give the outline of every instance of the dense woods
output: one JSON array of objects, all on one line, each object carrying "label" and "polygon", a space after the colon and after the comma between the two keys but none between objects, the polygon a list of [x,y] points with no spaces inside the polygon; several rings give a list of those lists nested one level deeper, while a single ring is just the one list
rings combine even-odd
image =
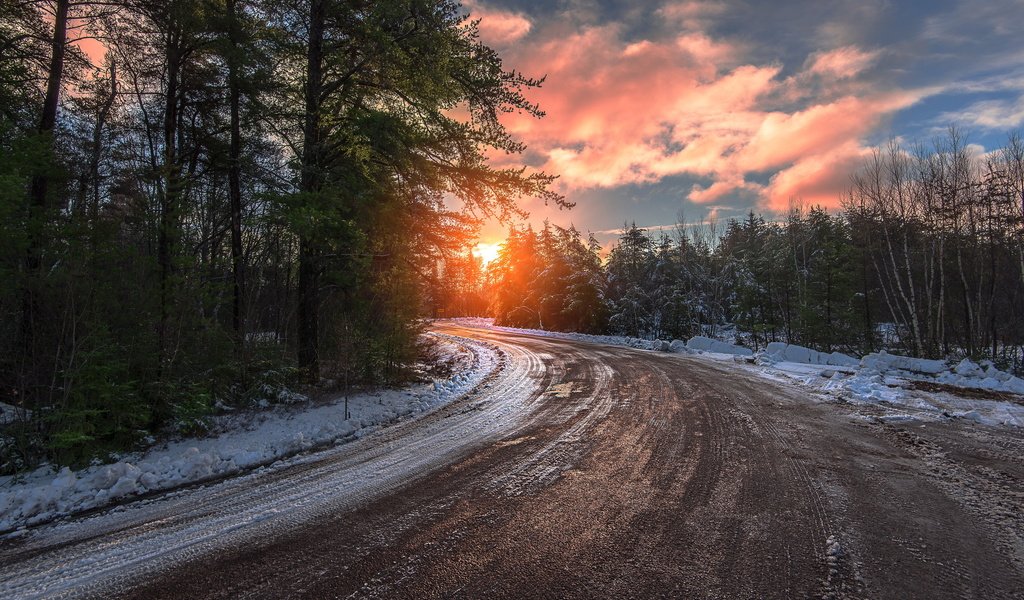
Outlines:
[{"label": "dense woods", "polygon": [[526,95],[543,82],[506,69],[459,4],[446,0],[129,0],[114,3],[64,0],[0,0],[0,401],[17,412],[0,423],[0,473],[44,462],[81,463],[107,451],[127,448],[159,430],[201,431],[205,414],[274,399],[288,387],[393,384],[407,378],[424,316],[492,315],[503,325],[668,339],[728,333],[757,349],[774,340],[858,354],[885,347],[917,356],[986,358],[1021,372],[1024,328],[1024,140],[1012,134],[1004,148],[980,155],[955,130],[929,148],[886,147],[856,173],[841,212],[796,208],[774,222],[754,214],[729,222],[679,223],[674,232],[655,235],[629,225],[605,258],[597,240],[572,228],[513,226],[498,258],[486,266],[470,251],[480,219],[523,217],[516,201],[525,195],[566,207],[549,174],[491,165],[486,157],[524,151],[499,120],[509,111],[544,116]]},{"label": "dense woods", "polygon": [[[545,174],[490,166],[484,152],[517,153],[524,149],[502,129],[498,116],[513,111],[542,116],[523,94],[541,82],[504,69],[499,56],[479,41],[476,24],[457,3],[441,0],[129,0],[118,2],[2,0],[0,12],[0,400],[19,413],[0,438],[0,471],[11,471],[44,460],[78,463],[106,450],[125,448],[159,428],[196,429],[214,407],[245,405],[274,397],[286,385],[396,382],[415,358],[416,319],[430,302],[423,281],[437,280],[439,265],[466,255],[478,218],[517,216],[516,198],[527,195],[562,204]],[[86,40],[98,40],[88,55],[81,48]]]},{"label": "dense woods", "polygon": [[578,233],[547,226],[542,232],[513,231],[500,257],[488,270],[491,307],[498,323],[518,327],[610,333],[638,337],[667,339],[722,335],[726,326],[754,350],[778,340],[822,350],[862,354],[883,348],[916,356],[986,358],[1021,372],[1024,341],[1024,142],[1014,133],[1003,148],[980,156],[955,129],[929,147],[906,149],[895,143],[875,153],[854,177],[842,211],[833,214],[820,208],[794,208],[778,222],[754,214],[726,223],[679,223],[673,232],[653,236],[635,226],[626,227],[602,266],[596,242],[584,243]]}]

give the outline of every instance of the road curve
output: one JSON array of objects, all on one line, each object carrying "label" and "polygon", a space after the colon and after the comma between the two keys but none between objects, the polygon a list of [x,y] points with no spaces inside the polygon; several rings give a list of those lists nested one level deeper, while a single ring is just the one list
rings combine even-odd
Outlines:
[{"label": "road curve", "polygon": [[896,426],[865,418],[844,404],[811,400],[798,390],[758,378],[738,366],[691,358],[442,323],[437,331],[494,345],[505,363],[471,394],[421,420],[392,427],[360,441],[313,455],[296,465],[127,506],[76,523],[40,528],[26,539],[0,546],[0,597],[265,598],[421,598],[425,597],[504,598],[791,598],[795,597],[946,598],[1021,598],[1024,581],[1024,434],[958,422]]}]

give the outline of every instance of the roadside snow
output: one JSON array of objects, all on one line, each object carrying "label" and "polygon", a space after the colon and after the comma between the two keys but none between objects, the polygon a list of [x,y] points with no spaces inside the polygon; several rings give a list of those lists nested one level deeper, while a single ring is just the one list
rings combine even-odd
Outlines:
[{"label": "roadside snow", "polygon": [[877,353],[871,353],[863,357],[860,362],[861,367],[880,372],[893,371],[902,371],[930,375],[936,375],[948,369],[945,361],[915,358],[889,354],[883,350]]},{"label": "roadside snow", "polygon": [[780,342],[772,342],[767,345],[766,350],[761,354],[760,359],[762,363],[771,362],[769,363],[787,362],[820,365],[843,366],[858,366],[860,361],[853,357],[838,352],[826,353],[819,352],[802,346]]},{"label": "roadside snow", "polygon": [[965,358],[952,370],[940,374],[937,378],[937,382],[958,386],[1014,393],[1024,395],[1024,380],[1007,373],[998,370],[988,361],[983,366],[975,363]]},{"label": "roadside snow", "polygon": [[466,393],[497,367],[498,357],[494,349],[484,344],[437,335],[443,352],[455,360],[454,377],[403,388],[349,397],[349,418],[345,419],[345,398],[339,397],[322,406],[277,406],[271,410],[239,415],[233,414],[217,417],[213,430],[223,432],[210,438],[181,440],[127,456],[116,463],[92,466],[76,472],[64,467],[55,475],[50,467],[41,468],[22,478],[0,477],[0,531],[9,530],[106,505],[120,499],[220,477],[264,465],[315,447],[359,438],[395,421],[432,410]]},{"label": "roadside snow", "polygon": [[716,340],[703,336],[696,336],[689,339],[686,343],[686,348],[692,351],[697,351],[738,356],[753,356],[753,351],[748,348],[729,343]]},{"label": "roadside snow", "polygon": [[[1024,380],[997,369],[988,360],[980,365],[965,358],[952,369],[943,360],[923,359],[890,354],[884,351],[869,354],[859,359],[836,352],[830,354],[820,353],[805,347],[780,343],[770,343],[765,351],[757,356],[757,364],[777,369],[808,384],[807,374],[824,375],[831,380],[824,388],[832,391],[841,389],[850,393],[854,398],[865,401],[873,400],[891,402],[896,394],[892,387],[907,387],[910,381],[918,381],[1024,395]],[[825,365],[837,367],[833,370],[822,370],[797,368],[793,365]],[[853,375],[846,380],[844,373]]]},{"label": "roadside snow", "polygon": [[503,331],[657,351],[698,355],[705,359],[727,362],[747,362],[746,357],[754,357],[754,365],[742,365],[756,374],[777,381],[796,383],[815,392],[855,404],[871,406],[876,414],[879,407],[887,412],[880,418],[894,420],[960,418],[986,425],[1004,425],[1024,427],[1024,405],[1008,401],[966,398],[947,392],[937,392],[914,389],[914,382],[925,382],[1024,395],[1024,380],[998,370],[990,363],[976,364],[966,359],[951,369],[945,361],[899,356],[882,351],[858,358],[837,352],[825,353],[797,345],[773,342],[756,355],[748,348],[699,335],[687,341],[645,340],[627,337],[568,333],[494,326],[492,319],[478,318],[453,319],[469,325]]},{"label": "roadside snow", "polygon": [[516,333],[523,333],[545,337],[634,348],[637,349],[657,351],[677,351],[675,343],[684,344],[680,341],[670,342],[662,340],[647,340],[625,336],[599,335],[531,329],[524,329],[493,325],[493,318],[467,317],[450,319],[451,321],[471,326]]},{"label": "roadside snow", "polygon": [[494,325],[491,318],[465,317],[450,320],[472,326],[517,333],[525,333],[545,337],[634,348],[644,350],[691,354],[707,354],[717,358],[730,358],[736,356],[752,356],[753,352],[748,348],[702,336],[696,336],[687,341],[679,340],[649,340],[627,336],[599,335],[506,327]]},{"label": "roadside snow", "polygon": [[[767,360],[762,356],[758,358],[760,375],[776,379],[783,378],[794,381],[820,393],[854,404],[885,408],[890,408],[880,417],[884,420],[933,420],[953,418],[963,418],[980,424],[993,426],[1004,425],[1024,427],[1024,405],[1010,401],[967,398],[945,391],[928,391],[916,389],[915,382],[935,383],[1013,393],[1016,378],[991,368],[978,374],[974,369],[960,368],[961,374],[947,368],[943,362],[890,355],[883,353],[869,355],[855,365],[834,366]],[[994,373],[1002,373],[1003,381],[997,386],[985,378],[994,379]]]}]

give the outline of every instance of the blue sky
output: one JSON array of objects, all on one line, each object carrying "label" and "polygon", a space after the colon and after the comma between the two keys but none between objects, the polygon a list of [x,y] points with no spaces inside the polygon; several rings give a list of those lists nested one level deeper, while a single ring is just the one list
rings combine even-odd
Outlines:
[{"label": "blue sky", "polygon": [[[524,162],[559,176],[559,187],[578,207],[566,212],[525,202],[535,224],[546,218],[559,225],[573,224],[610,241],[625,221],[653,227],[673,223],[681,211],[691,221],[710,214],[722,220],[753,210],[769,214],[795,203],[836,207],[852,173],[873,148],[891,138],[927,144],[952,124],[960,128],[979,153],[999,147],[1008,133],[1024,125],[1024,45],[1018,32],[1024,20],[1024,0],[755,2],[738,0],[680,1],[592,1],[472,0],[463,4],[481,23],[481,36],[505,58],[505,65],[531,76],[547,75],[544,87],[530,94],[549,114],[539,121],[512,115],[506,125],[531,147]],[[484,242],[501,238],[503,227],[492,222],[483,231]]]}]

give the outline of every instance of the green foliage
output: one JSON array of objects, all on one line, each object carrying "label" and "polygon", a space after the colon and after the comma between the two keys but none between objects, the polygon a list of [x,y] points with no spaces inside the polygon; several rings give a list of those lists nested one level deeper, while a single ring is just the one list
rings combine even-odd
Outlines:
[{"label": "green foliage", "polygon": [[639,229],[634,223],[620,236],[618,245],[611,252],[607,265],[611,311],[610,323],[614,332],[636,337],[654,334],[650,330],[654,324],[653,299],[650,294],[654,290],[647,284],[654,273],[655,259],[651,241],[643,230]]},{"label": "green foliage", "polygon": [[196,386],[185,388],[186,393],[179,396],[171,403],[172,413],[171,426],[177,433],[188,436],[203,435],[209,431],[209,423],[207,419],[213,412],[212,395]]},{"label": "green foliage", "polygon": [[607,317],[604,298],[606,284],[598,253],[600,248],[592,237],[585,242],[575,228],[565,229],[547,224],[539,234],[530,229],[511,231],[496,260],[489,265],[488,274],[492,291],[492,311],[498,324],[561,331],[599,332],[604,328]]},{"label": "green foliage", "polygon": [[[352,385],[400,383],[411,376],[420,324],[437,264],[465,254],[481,214],[507,218],[520,213],[515,201],[525,195],[564,205],[548,174],[490,166],[488,150],[516,153],[523,149],[498,120],[503,113],[543,114],[523,94],[542,82],[504,69],[499,56],[480,41],[476,27],[456,2],[427,0],[262,2],[246,0],[138,1],[108,12],[89,3],[72,4],[70,19],[109,46],[109,55],[100,61],[69,46],[65,68],[48,72],[54,24],[36,3],[0,3],[0,400],[22,409],[25,417],[3,431],[4,469],[25,468],[44,460],[77,465],[109,452],[133,447],[142,435],[164,432],[202,435],[216,410],[287,400],[300,382],[295,358],[323,363],[323,376]],[[54,131],[38,135],[45,81],[59,74],[61,94]],[[562,284],[581,290],[591,284],[566,269],[557,276]],[[580,292],[576,315],[589,311],[598,295]],[[310,39],[315,16],[322,15],[322,40]],[[547,301],[551,320],[562,319],[560,307]],[[46,188],[45,203],[29,192]]]},{"label": "green foliage", "polygon": [[863,254],[858,253],[848,218],[816,207],[807,213],[793,211],[785,225],[769,222],[752,213],[742,221],[731,221],[719,239],[708,235],[708,226],[679,227],[674,238],[662,234],[657,240],[635,225],[625,227],[603,266],[599,257],[600,246],[592,239],[586,246],[575,231],[546,226],[543,231],[513,230],[490,270],[492,310],[499,324],[666,339],[685,339],[697,334],[715,335],[715,330],[731,322],[750,345],[758,347],[772,341],[788,341],[827,351],[838,350],[856,352],[870,344],[862,281],[856,276]]},{"label": "green foliage", "polygon": [[45,419],[49,424],[48,448],[59,464],[81,465],[96,457],[131,446],[139,439],[150,419],[149,408],[138,393],[137,384],[130,379],[127,366],[114,345],[104,344],[83,352],[68,371],[64,373],[65,393],[57,405],[47,411]]}]

